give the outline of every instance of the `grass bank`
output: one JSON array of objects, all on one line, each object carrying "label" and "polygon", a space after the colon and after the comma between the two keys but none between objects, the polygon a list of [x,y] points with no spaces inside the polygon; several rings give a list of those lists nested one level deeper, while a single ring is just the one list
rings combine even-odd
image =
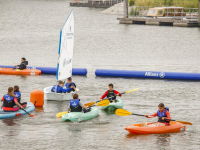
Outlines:
[{"label": "grass bank", "polygon": [[181,7],[190,8],[198,8],[198,0],[133,0],[129,0],[129,5],[131,1],[132,1],[132,3],[136,6],[141,6],[156,7],[171,6]]}]

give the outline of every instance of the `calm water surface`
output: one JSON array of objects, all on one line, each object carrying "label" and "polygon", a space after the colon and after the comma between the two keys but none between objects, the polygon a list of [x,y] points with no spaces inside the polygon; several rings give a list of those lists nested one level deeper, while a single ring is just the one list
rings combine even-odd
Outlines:
[{"label": "calm water surface", "polygon": [[[85,103],[98,100],[102,94],[106,91],[108,83],[113,83],[116,90],[123,92],[136,88],[140,90],[125,95],[121,98],[125,104],[124,108],[134,113],[143,114],[151,114],[157,112],[157,106],[161,101],[170,108],[171,118],[178,120],[189,121],[193,123],[193,126],[187,126],[185,132],[155,135],[130,135],[124,128],[126,125],[143,122],[157,121],[156,118],[149,119],[137,116],[132,116],[120,117],[101,110],[98,117],[89,121],[78,123],[63,122],[55,117],[56,113],[66,110],[69,102],[61,102],[45,101],[44,108],[37,108],[33,114],[39,116],[34,118],[28,116],[21,116],[16,118],[0,120],[0,149],[18,149],[22,150],[33,149],[33,150],[40,149],[87,149],[91,150],[96,149],[139,149],[176,150],[189,149],[193,150],[200,149],[200,119],[199,115],[200,111],[199,91],[200,87],[199,82],[164,80],[134,79],[112,78],[104,78],[96,77],[94,73],[96,69],[112,69],[135,70],[161,71],[182,72],[196,72],[200,73],[200,28],[194,28],[156,26],[128,25],[120,24],[116,21],[117,16],[100,14],[103,9],[87,8],[74,8],[75,20],[75,43],[73,67],[78,68],[87,68],[89,74],[85,77],[81,76],[74,76],[73,81],[77,83],[81,100]],[[57,0],[0,0],[0,65],[12,65],[12,62],[19,63],[22,56],[26,57],[30,66],[43,66],[56,67],[59,37],[59,33],[72,8],[67,1]],[[22,101],[29,101],[30,97],[30,91],[37,89],[42,90],[46,87],[55,84],[55,75],[27,76],[14,76],[0,75],[0,95],[2,96],[6,93],[9,86],[19,85],[22,95]]]}]

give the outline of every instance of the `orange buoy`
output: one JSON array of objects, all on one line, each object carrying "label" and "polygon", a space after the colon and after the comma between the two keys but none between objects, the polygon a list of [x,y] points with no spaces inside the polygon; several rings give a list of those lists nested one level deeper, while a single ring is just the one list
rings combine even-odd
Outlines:
[{"label": "orange buoy", "polygon": [[32,92],[31,90],[30,97],[30,102],[32,102],[35,106],[39,106],[39,107],[43,106],[44,102],[44,92],[40,90],[33,90]]}]

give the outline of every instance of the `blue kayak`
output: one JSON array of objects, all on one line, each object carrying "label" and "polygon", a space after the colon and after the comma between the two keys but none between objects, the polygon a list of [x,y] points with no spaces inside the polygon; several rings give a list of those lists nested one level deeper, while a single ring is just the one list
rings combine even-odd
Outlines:
[{"label": "blue kayak", "polygon": [[[2,110],[0,110],[0,119],[11,118],[16,116],[25,115],[27,114],[28,115],[26,112],[20,109],[19,111],[13,112],[5,112]],[[25,110],[30,113],[31,112],[35,110],[35,107],[32,102],[27,102],[27,106],[26,106]]]}]

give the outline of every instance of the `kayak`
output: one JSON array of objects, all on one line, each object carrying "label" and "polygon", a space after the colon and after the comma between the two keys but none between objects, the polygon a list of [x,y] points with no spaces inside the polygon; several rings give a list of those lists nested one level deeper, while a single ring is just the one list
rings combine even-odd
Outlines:
[{"label": "kayak", "polygon": [[119,108],[123,108],[124,103],[123,105],[123,103],[119,98],[116,103],[111,103],[107,106],[102,106],[101,109],[114,110]]},{"label": "kayak", "polygon": [[37,75],[41,75],[41,70],[35,69],[24,69],[22,70],[10,68],[0,68],[0,74],[15,75],[29,75],[33,76]]},{"label": "kayak", "polygon": [[169,126],[165,126],[165,125],[166,124],[157,122],[151,123],[146,123],[146,124],[144,123],[134,124],[126,126],[125,128],[129,133],[136,134],[160,134],[165,133],[176,132],[185,131],[186,126],[187,125],[183,124],[177,122],[171,121],[170,122]]},{"label": "kayak", "polygon": [[86,113],[78,112],[70,112],[66,114],[65,113],[62,117],[62,121],[77,121],[75,122],[90,120],[88,119],[92,119],[98,116],[99,112],[99,109],[94,107],[90,109],[92,110],[91,111]]},{"label": "kayak", "polygon": [[[11,118],[17,116],[24,115],[28,114],[26,112],[20,109],[19,111],[11,112],[5,112],[2,110],[0,110],[0,119]],[[30,113],[31,112],[35,110],[35,105],[34,107],[33,103],[29,102],[27,102],[27,106],[26,106],[25,110]]]}]

